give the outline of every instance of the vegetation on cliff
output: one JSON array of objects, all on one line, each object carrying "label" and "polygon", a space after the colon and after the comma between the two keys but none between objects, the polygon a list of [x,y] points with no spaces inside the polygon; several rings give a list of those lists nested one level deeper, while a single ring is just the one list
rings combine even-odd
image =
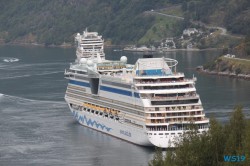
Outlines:
[{"label": "vegetation on cliff", "polygon": [[204,70],[206,70],[218,72],[223,72],[239,74],[249,74],[250,72],[250,60],[243,60],[234,58],[230,58],[221,56],[215,60],[204,65]]},{"label": "vegetation on cliff", "polygon": [[113,43],[120,43],[138,41],[154,23],[155,19],[153,16],[147,16],[143,13],[154,8],[158,8],[168,3],[163,0],[152,1],[142,0],[132,0],[120,1],[110,0],[106,1],[98,0],[76,0],[54,1],[41,0],[37,1],[33,0],[25,0],[21,1],[17,0],[12,0],[8,1],[4,1],[0,2],[0,18],[1,22],[0,27],[0,38],[4,39],[5,42],[17,42],[21,40],[29,43],[33,42],[42,43],[49,45],[53,44],[58,45],[64,42],[73,42],[73,34],[83,31],[87,27],[92,31],[97,31],[103,35],[106,40],[112,40]]},{"label": "vegetation on cliff", "polygon": [[250,5],[250,1],[248,0],[187,0],[182,3],[182,9],[186,12],[185,16],[194,20],[197,20],[202,22],[219,26],[223,26],[233,33],[241,34],[242,35],[246,35],[250,33],[250,30],[248,26],[246,26],[250,24],[250,11],[249,9]]},{"label": "vegetation on cliff", "polygon": [[203,65],[203,69],[206,71],[215,72],[220,72],[236,74],[236,75],[241,74],[246,75],[250,74],[250,35],[247,35],[244,40],[241,41],[240,44],[232,48],[227,48],[223,49],[223,55]]},{"label": "vegetation on cliff", "polygon": [[[213,118],[210,121],[210,130],[206,133],[200,135],[195,128],[190,132],[183,136],[183,141],[176,143],[177,148],[173,150],[167,150],[165,157],[162,153],[161,149],[158,149],[155,154],[153,159],[149,163],[150,166],[202,166],[220,166],[235,165],[250,166],[250,121],[245,119],[244,115],[242,112],[242,107],[237,106],[231,116],[229,123],[223,125],[221,124]],[[244,156],[245,158],[243,162],[240,157],[238,162],[231,162],[225,161],[225,156]]]},{"label": "vegetation on cliff", "polygon": [[[87,27],[92,31],[97,31],[104,36],[105,40],[112,44],[138,44],[151,43],[167,37],[173,37],[180,34],[184,28],[188,28],[192,26],[192,20],[198,20],[210,24],[214,24],[224,26],[234,33],[245,35],[250,33],[248,27],[250,20],[250,13],[248,9],[250,2],[247,0],[242,0],[238,1],[234,0],[187,0],[183,1],[179,0],[156,0],[152,1],[146,0],[120,0],[122,1],[108,0],[104,1],[100,0],[65,0],[61,1],[33,0],[10,0],[0,2],[0,43],[16,43],[14,42],[35,43],[49,45],[59,45],[65,43],[72,43],[74,34],[82,31]],[[170,18],[148,14],[153,9],[165,13],[185,17],[183,21]],[[217,45],[218,42],[212,44]]]}]

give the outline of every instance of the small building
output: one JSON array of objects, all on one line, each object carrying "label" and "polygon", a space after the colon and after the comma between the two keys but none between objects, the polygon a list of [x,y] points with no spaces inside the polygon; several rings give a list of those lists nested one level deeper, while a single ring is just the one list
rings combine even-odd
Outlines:
[{"label": "small building", "polygon": [[185,29],[183,32],[183,35],[191,36],[193,34],[198,33],[198,30],[195,28],[187,28],[189,29]]},{"label": "small building", "polygon": [[231,54],[227,54],[225,55],[224,56],[224,57],[231,58],[235,58],[235,55]]}]

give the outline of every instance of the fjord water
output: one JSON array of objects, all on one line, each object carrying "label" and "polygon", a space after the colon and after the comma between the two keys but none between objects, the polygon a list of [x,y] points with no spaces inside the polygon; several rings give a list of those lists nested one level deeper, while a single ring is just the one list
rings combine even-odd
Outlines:
[{"label": "fjord water", "polygon": [[[101,165],[105,166],[116,165],[124,166],[131,165],[136,166],[147,165],[147,163],[152,157],[154,150],[153,148],[147,148],[138,146],[84,127],[75,122],[63,98],[67,84],[67,80],[65,80],[63,75],[65,68],[68,68],[70,62],[74,62],[75,56],[75,49],[10,46],[0,46],[0,165],[18,165],[22,166],[33,165],[79,165],[83,166],[88,165]],[[156,54],[155,57],[165,57],[174,58],[179,61],[178,70],[184,72],[187,77],[197,77],[196,88],[201,97],[206,115],[209,117],[213,116],[223,123],[227,121],[235,104],[243,104],[245,115],[250,119],[250,81],[239,80],[230,78],[204,75],[198,74],[194,69],[195,67],[213,59],[220,51],[189,52],[181,51],[179,52],[171,52],[163,54]],[[142,54],[119,52],[113,52],[111,48],[106,51],[106,58],[117,60],[123,55],[127,55],[129,63],[134,63]],[[11,58],[16,60],[11,61]]]}]

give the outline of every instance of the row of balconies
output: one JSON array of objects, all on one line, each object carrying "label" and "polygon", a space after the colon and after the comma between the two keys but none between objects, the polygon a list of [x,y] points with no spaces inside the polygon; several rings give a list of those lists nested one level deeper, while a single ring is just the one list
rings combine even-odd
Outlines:
[{"label": "row of balconies", "polygon": [[134,84],[135,82],[135,85],[139,86],[137,85],[139,84],[143,84],[145,86],[144,84],[153,84],[158,83],[156,84],[165,83],[177,83],[181,82],[179,83],[188,82],[192,82],[195,80],[191,79],[186,79],[182,80],[182,79],[177,80],[165,79],[158,79],[156,80],[135,80]]},{"label": "row of balconies", "polygon": [[206,118],[202,116],[203,117],[180,117],[165,119],[167,118],[163,119],[146,119],[146,123],[147,125],[152,124],[159,124],[174,123],[185,123],[194,122],[206,120]]},{"label": "row of balconies", "polygon": [[186,112],[170,113],[156,113],[146,114],[146,118],[155,119],[153,118],[161,117],[159,118],[167,117],[165,118],[172,117],[187,116],[194,116],[199,115],[203,115],[205,114],[201,111],[195,111],[193,112]]},{"label": "row of balconies", "polygon": [[193,88],[195,87],[191,84],[188,84],[184,85],[180,85],[164,86],[146,86],[136,87],[137,90],[165,90],[180,89],[184,89]]},{"label": "row of balconies", "polygon": [[[183,124],[185,125],[181,125],[175,126],[176,125],[170,126],[172,125],[166,126],[148,126],[147,129],[149,131],[171,131],[186,130],[190,130],[190,126]],[[205,124],[197,125],[197,129],[208,129],[209,126],[206,122]]]},{"label": "row of balconies", "polygon": [[197,95],[193,94],[195,95],[189,95],[179,96],[169,97],[165,97],[157,96],[151,97],[145,96],[147,97],[141,97],[143,98],[150,99],[152,101],[162,101],[166,100],[164,101],[171,100],[182,100],[191,99],[195,99],[199,98],[199,95],[195,94]]},{"label": "row of balconies", "polygon": [[201,106],[175,106],[173,107],[160,107],[150,108],[146,108],[144,109],[146,113],[156,113],[154,112],[158,113],[156,112],[162,113],[168,111],[166,112],[171,111],[183,111],[187,110],[188,111],[192,110],[203,109],[203,107]]},{"label": "row of balconies", "polygon": [[176,72],[175,72],[171,75],[164,75],[166,74],[162,75],[138,75],[134,77],[134,80],[142,80],[140,79],[152,80],[152,78],[167,79],[176,79],[176,77],[180,78],[184,77],[184,73]]}]

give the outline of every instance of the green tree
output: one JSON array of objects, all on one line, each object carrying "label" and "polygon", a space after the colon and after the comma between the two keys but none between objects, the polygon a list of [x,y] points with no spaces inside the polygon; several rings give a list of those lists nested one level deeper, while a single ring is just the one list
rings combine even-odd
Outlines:
[{"label": "green tree", "polygon": [[163,166],[164,164],[163,156],[162,149],[157,147],[156,146],[156,150],[153,158],[149,163],[149,166]]},{"label": "green tree", "polygon": [[210,119],[210,127],[209,131],[202,134],[198,134],[197,129],[191,127],[190,131],[185,133],[179,142],[176,142],[176,149],[172,151],[167,151],[166,157],[162,161],[162,155],[159,150],[154,158],[150,163],[150,166],[154,166],[158,164],[162,164],[162,166],[166,166],[170,165],[177,166],[220,166],[235,165],[235,162],[224,162],[224,155],[245,155],[247,161],[241,162],[237,162],[237,165],[250,166],[250,121],[247,122],[242,111],[242,107],[237,105],[231,115],[230,122],[224,126],[222,125],[213,118]]},{"label": "green tree", "polygon": [[225,142],[226,138],[223,131],[224,129],[222,125],[217,121],[213,118],[211,118],[210,121],[209,139],[208,146],[210,146],[211,160],[211,165],[221,165],[223,161],[224,162],[223,158],[225,146],[226,145],[222,143]]},{"label": "green tree", "polygon": [[249,165],[248,166],[250,165],[250,120],[248,120],[247,125],[245,132],[245,135],[243,143],[243,148],[245,153],[246,161],[245,165]]},{"label": "green tree", "polygon": [[[242,112],[242,106],[236,106],[233,112],[232,113],[229,124],[225,126],[225,133],[227,138],[225,152],[224,150],[224,154],[229,155],[235,155],[242,152],[243,146],[243,138],[245,133],[246,123],[244,116],[244,115]],[[243,154],[238,154],[241,155]]]}]

